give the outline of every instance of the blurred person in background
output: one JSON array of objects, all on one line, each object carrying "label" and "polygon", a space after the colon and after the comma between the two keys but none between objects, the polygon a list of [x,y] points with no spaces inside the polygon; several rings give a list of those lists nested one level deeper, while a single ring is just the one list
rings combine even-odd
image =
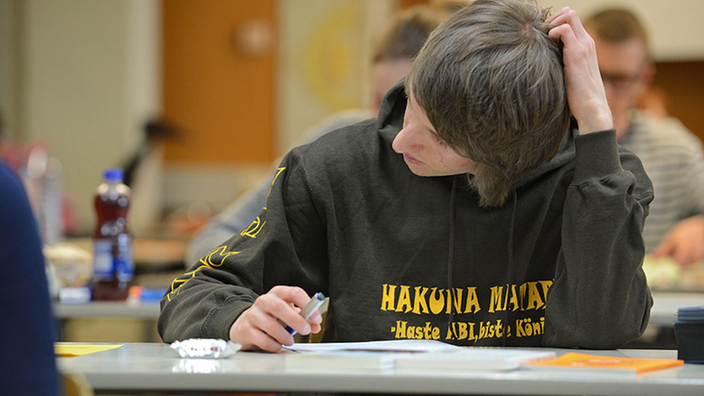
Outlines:
[{"label": "blurred person in background", "polygon": [[652,254],[654,258],[669,256],[679,264],[685,266],[704,259],[704,159],[701,141],[689,131],[676,119],[664,117],[661,111],[655,114],[637,108],[638,103],[648,91],[655,73],[655,66],[649,53],[649,42],[645,27],[631,11],[618,8],[601,10],[585,20],[584,26],[595,41],[597,55],[609,105],[613,114],[619,144],[639,156],[654,186],[655,198],[650,207],[650,213],[645,222],[643,235],[647,253]]},{"label": "blurred person in background", "polygon": [[[321,121],[307,132],[300,144],[310,143],[326,133],[376,116],[386,92],[409,73],[413,59],[421,48],[432,31],[455,11],[468,3],[461,1],[438,1],[428,5],[419,5],[397,13],[381,35],[373,50],[371,72],[371,96],[369,109],[352,109],[339,112]],[[211,251],[219,243],[246,229],[257,216],[262,208],[266,205],[267,195],[281,159],[276,159],[272,166],[272,171],[258,181],[256,185],[217,216],[191,240],[185,256],[185,266],[189,267]]]},{"label": "blurred person in background", "polygon": [[0,339],[3,343],[3,349],[0,355],[0,392],[4,395],[59,395],[58,377],[54,354],[54,330],[44,260],[36,221],[32,213],[28,199],[22,184],[15,173],[0,159],[0,267],[9,280],[0,289],[0,317],[2,321],[0,328]]}]

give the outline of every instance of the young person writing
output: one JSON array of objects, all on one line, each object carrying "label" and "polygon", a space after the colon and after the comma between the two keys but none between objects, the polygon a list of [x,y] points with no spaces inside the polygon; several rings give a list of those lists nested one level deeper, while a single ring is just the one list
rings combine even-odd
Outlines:
[{"label": "young person writing", "polygon": [[331,298],[324,340],[355,341],[402,338],[430,338],[463,345],[492,345],[615,348],[640,335],[647,324],[652,301],[641,266],[644,253],[641,231],[652,194],[650,182],[636,156],[617,150],[616,134],[599,72],[593,41],[572,9],[566,8],[549,17],[532,3],[518,0],[478,0],[456,13],[433,32],[415,60],[408,78],[388,93],[377,118],[330,133],[311,144],[294,149],[284,158],[272,183],[267,204],[251,226],[208,254],[190,271],[174,280],[163,300],[158,327],[164,342],[200,336],[231,339],[247,349],[277,350],[293,341],[286,325],[303,335],[320,330],[320,315],[304,320],[297,312],[318,290]]}]

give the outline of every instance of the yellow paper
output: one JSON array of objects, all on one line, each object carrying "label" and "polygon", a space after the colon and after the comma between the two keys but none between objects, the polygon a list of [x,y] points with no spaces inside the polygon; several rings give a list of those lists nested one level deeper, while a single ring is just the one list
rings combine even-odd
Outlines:
[{"label": "yellow paper", "polygon": [[115,349],[119,348],[123,346],[122,344],[118,345],[110,344],[112,345],[98,344],[55,344],[55,354],[60,357],[67,357],[80,356],[108,350]]}]

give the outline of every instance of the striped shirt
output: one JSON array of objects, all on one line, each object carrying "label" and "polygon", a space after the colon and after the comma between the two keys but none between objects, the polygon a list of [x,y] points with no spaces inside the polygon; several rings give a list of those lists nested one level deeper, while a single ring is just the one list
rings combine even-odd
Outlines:
[{"label": "striped shirt", "polygon": [[666,234],[679,220],[695,215],[704,214],[704,158],[700,139],[687,130],[679,121],[673,118],[657,120],[641,112],[634,112],[632,125],[627,135],[619,142],[621,146],[638,155],[653,184],[655,197],[650,206],[650,213],[646,219],[643,234],[646,252],[650,253],[655,249]]}]

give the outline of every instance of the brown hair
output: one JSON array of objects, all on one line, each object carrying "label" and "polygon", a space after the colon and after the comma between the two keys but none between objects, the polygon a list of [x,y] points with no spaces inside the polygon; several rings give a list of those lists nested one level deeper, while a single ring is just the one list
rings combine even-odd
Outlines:
[{"label": "brown hair", "polygon": [[432,31],[452,14],[450,6],[418,5],[397,13],[390,24],[384,31],[380,40],[374,48],[372,56],[373,63],[389,60],[412,59],[417,55]]},{"label": "brown hair", "polygon": [[470,183],[479,193],[481,206],[501,206],[510,193],[511,186],[528,173],[549,160],[554,156],[567,129],[570,115],[567,100],[561,49],[557,43],[548,37],[547,11],[539,9],[534,3],[516,0],[478,0],[456,13],[433,32],[416,59],[407,80],[407,93],[413,94],[441,138],[460,154],[473,160],[478,166]]},{"label": "brown hair", "polygon": [[583,23],[585,27],[591,34],[595,35],[603,41],[616,44],[635,38],[643,42],[647,50],[649,43],[648,35],[646,29],[634,13],[627,9],[623,8],[612,8],[600,11],[587,18]]},{"label": "brown hair", "polygon": [[583,25],[606,42],[621,42],[635,37],[640,39],[644,42],[647,42],[647,33],[644,27],[635,15],[631,11],[621,8],[604,9],[586,18]]}]

